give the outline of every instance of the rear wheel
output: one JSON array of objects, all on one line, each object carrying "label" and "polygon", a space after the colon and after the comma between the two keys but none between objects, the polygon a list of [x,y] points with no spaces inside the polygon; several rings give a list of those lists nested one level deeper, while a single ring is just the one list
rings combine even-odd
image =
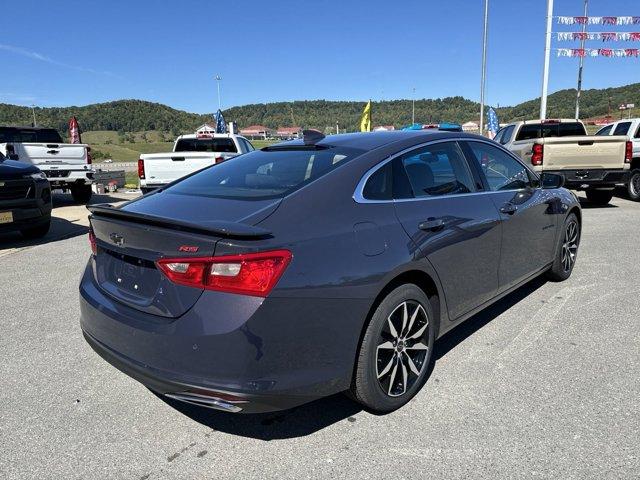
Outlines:
[{"label": "rear wheel", "polygon": [[85,204],[89,202],[92,196],[92,192],[91,185],[80,185],[76,186],[72,186],[70,189],[73,200],[77,203]]},{"label": "rear wheel", "polygon": [[556,249],[556,255],[553,265],[547,272],[547,277],[553,281],[562,281],[568,279],[571,274],[576,261],[579,245],[581,232],[578,220],[575,214],[571,213],[565,220],[563,231]]},{"label": "rear wheel", "polygon": [[376,309],[366,330],[361,345],[356,367],[355,377],[350,392],[351,397],[372,410],[382,412],[389,412],[406,404],[420,389],[424,381],[432,355],[434,340],[434,319],[429,300],[423,291],[414,284],[406,284],[395,289],[387,295]]},{"label": "rear wheel", "polygon": [[586,191],[586,195],[588,200],[592,203],[599,205],[604,205],[608,204],[611,200],[613,196],[613,190],[602,190],[590,189]]},{"label": "rear wheel", "polygon": [[26,239],[38,239],[44,237],[48,232],[50,228],[50,217],[46,222],[33,227],[24,228],[20,230],[21,235]]},{"label": "rear wheel", "polygon": [[627,186],[627,192],[630,199],[634,201],[640,201],[640,169],[635,169],[630,172],[629,182]]}]

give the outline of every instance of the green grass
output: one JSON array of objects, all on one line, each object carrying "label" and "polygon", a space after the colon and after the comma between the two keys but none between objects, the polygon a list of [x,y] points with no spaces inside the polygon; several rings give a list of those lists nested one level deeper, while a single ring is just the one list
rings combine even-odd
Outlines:
[{"label": "green grass", "polygon": [[125,173],[125,184],[138,185],[139,183],[139,179],[136,171],[128,171],[126,172]]}]

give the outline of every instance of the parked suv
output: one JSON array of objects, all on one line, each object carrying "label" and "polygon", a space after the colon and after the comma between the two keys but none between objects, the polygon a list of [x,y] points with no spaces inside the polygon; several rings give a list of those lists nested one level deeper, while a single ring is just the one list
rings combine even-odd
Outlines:
[{"label": "parked suv", "polygon": [[640,201],[640,118],[632,118],[618,121],[605,126],[595,134],[599,136],[622,135],[626,135],[632,140],[632,158],[630,168],[629,180],[626,186],[629,198],[635,201]]},{"label": "parked suv", "polygon": [[20,231],[25,238],[41,238],[49,231],[51,217],[52,203],[50,185],[46,177],[37,167],[8,159],[0,153],[0,232],[15,231]]}]

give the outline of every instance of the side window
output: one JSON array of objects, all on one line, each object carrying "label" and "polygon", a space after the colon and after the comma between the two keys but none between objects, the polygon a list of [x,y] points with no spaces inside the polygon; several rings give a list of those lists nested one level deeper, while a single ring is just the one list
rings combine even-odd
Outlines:
[{"label": "side window", "polygon": [[503,128],[498,131],[493,139],[493,140],[497,142],[502,143],[502,136],[504,135],[505,129]]},{"label": "side window", "polygon": [[635,138],[640,138],[640,123],[638,127],[638,128],[635,134]]},{"label": "side window", "polygon": [[491,191],[512,190],[525,188],[531,185],[530,177],[526,168],[507,153],[496,147],[484,142],[467,142],[474,156],[487,180]]},{"label": "side window", "polygon": [[239,139],[242,141],[244,145],[247,152],[251,152],[251,151],[255,150],[255,149],[251,143],[247,140],[243,138]]},{"label": "side window", "polygon": [[465,160],[456,142],[444,142],[425,147],[406,154],[400,157],[400,162],[407,177],[414,197],[434,196],[469,193],[473,190],[473,184],[472,177]]},{"label": "side window", "polygon": [[631,126],[631,122],[620,122],[616,127],[614,131],[613,135],[627,135],[630,127]]},{"label": "side window", "polygon": [[363,191],[363,198],[370,200],[392,200],[392,162],[387,162],[387,163],[370,176],[365,185]]},{"label": "side window", "polygon": [[596,133],[597,136],[605,136],[609,135],[613,127],[613,124],[612,124],[604,127],[597,132]]},{"label": "side window", "polygon": [[499,142],[503,145],[507,144],[511,139],[515,126],[511,125],[506,127],[503,130],[503,134]]}]

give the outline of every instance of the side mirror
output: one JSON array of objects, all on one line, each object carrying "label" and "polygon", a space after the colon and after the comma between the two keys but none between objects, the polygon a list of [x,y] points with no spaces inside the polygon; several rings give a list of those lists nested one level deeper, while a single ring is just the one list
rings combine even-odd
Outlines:
[{"label": "side mirror", "polygon": [[541,184],[543,189],[552,189],[559,188],[563,187],[565,182],[565,178],[563,175],[544,172],[541,175]]},{"label": "side mirror", "polygon": [[17,160],[15,161],[19,160],[19,156],[16,154],[10,154],[6,156],[8,157],[7,158],[11,160]]}]

